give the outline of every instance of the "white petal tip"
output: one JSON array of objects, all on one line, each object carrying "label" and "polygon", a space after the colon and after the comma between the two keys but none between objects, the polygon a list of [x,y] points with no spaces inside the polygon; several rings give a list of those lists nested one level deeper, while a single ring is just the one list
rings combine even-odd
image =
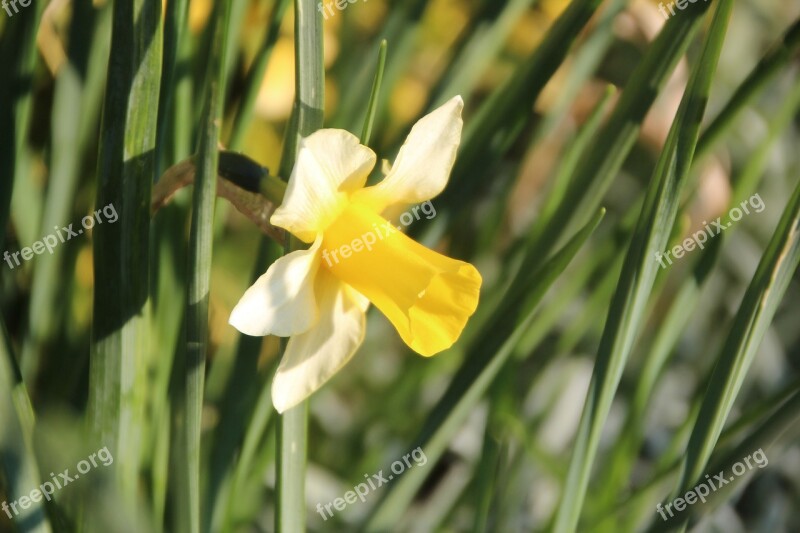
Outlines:
[{"label": "white petal tip", "polygon": [[238,307],[232,311],[228,321],[229,324],[241,333],[250,336],[264,336],[262,335],[258,335],[254,330],[252,320],[247,319]]},{"label": "white petal tip", "polygon": [[463,99],[460,95],[456,95],[447,101],[438,108],[438,110],[445,110],[449,112],[453,112],[460,118],[464,105]]},{"label": "white petal tip", "polygon": [[276,411],[280,414],[282,414],[301,403],[308,396],[292,395],[286,391],[281,389],[276,381],[273,381],[272,398],[273,405]]}]

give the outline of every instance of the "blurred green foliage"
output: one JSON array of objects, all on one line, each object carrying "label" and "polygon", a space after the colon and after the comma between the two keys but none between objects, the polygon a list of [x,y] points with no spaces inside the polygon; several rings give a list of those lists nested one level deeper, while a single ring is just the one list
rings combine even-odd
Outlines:
[{"label": "blurred green foliage", "polygon": [[[11,17],[0,11],[0,214],[5,252],[15,253],[112,202],[120,221],[95,227],[18,265],[4,257],[0,279],[0,502],[17,502],[43,483],[106,445],[115,459],[15,516],[0,512],[0,531],[274,531],[277,508],[305,509],[305,526],[312,531],[626,531],[693,526],[699,530],[792,531],[800,529],[799,321],[800,195],[798,54],[800,2],[771,0],[696,2],[666,21],[653,0],[369,0],[326,11],[306,0],[51,1],[34,0]],[[391,160],[416,119],[458,93],[466,102],[461,150],[446,192],[433,201],[437,216],[408,228],[417,240],[477,265],[485,280],[481,304],[456,346],[431,360],[411,354],[379,312],[370,312],[366,341],[353,361],[309,401],[305,501],[279,499],[277,418],[268,388],[280,353],[279,339],[241,337],[226,321],[244,289],[284,251],[223,199],[211,199],[218,144],[242,152],[285,180],[297,135],[320,125],[363,133],[380,158]],[[770,462],[666,523],[654,509],[762,447]],[[652,255],[676,245],[756,192],[766,205],[663,269]],[[315,511],[419,446],[428,459],[326,521]],[[163,171],[197,153],[199,192],[181,188],[167,205],[151,215],[148,197]],[[324,67],[324,117],[292,115],[296,74],[313,85],[315,66]],[[387,45],[379,92],[372,89],[382,41]],[[312,63],[317,37],[323,41],[322,66]]]}]

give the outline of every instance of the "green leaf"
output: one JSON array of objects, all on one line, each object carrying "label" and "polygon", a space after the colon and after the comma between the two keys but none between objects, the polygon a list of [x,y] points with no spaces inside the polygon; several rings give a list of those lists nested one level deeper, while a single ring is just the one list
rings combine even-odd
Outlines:
[{"label": "green leaf", "polygon": [[[724,241],[728,239],[735,225],[721,235],[717,236],[705,249],[696,253],[696,261],[691,274],[681,285],[665,313],[653,341],[648,347],[645,363],[639,377],[625,424],[626,429],[614,449],[607,476],[605,505],[613,500],[631,472],[644,431],[645,416],[651,397],[664,368],[683,333],[699,301],[701,289],[715,265]],[[794,115],[800,107],[800,83],[798,81],[788,97],[774,115],[770,122],[768,135],[756,147],[754,155],[749,158],[744,169],[735,176],[735,186],[728,207],[736,206],[744,198],[752,194],[767,162],[767,158],[780,134],[785,130]]]},{"label": "green leaf", "polygon": [[716,363],[686,450],[682,471],[676,494],[681,494],[694,487],[695,482],[702,477],[735,400],[765,333],[800,261],[800,185],[799,183],[786,207],[776,230],[749,285]]},{"label": "green leaf", "polygon": [[664,249],[675,220],[682,190],[688,176],[712,79],[722,46],[731,5],[730,0],[720,0],[702,54],[695,67],[646,195],[645,202],[628,249],[617,289],[610,307],[573,449],[568,476],[562,492],[562,499],[555,516],[553,530],[557,532],[570,532],[577,528],[601,434],[624,367],[641,324],[648,299],[660,264],[653,258]]},{"label": "green leaf", "polygon": [[201,429],[206,363],[208,348],[208,307],[210,288],[214,217],[219,153],[218,148],[225,96],[227,47],[230,22],[231,4],[224,2],[216,5],[213,18],[214,36],[206,80],[204,114],[201,124],[197,161],[197,171],[193,193],[192,219],[190,228],[187,273],[188,285],[185,317],[184,404],[182,412],[185,432],[181,439],[184,455],[180,460],[184,465],[180,472],[179,487],[185,493],[181,499],[182,529],[194,533],[209,531],[208,513],[201,511]]},{"label": "green leaf", "polygon": [[[0,466],[3,472],[4,504],[9,501],[15,502],[21,497],[29,495],[31,488],[39,486],[41,477],[39,473],[33,448],[33,436],[34,414],[26,388],[21,379],[4,321],[0,318],[0,392],[0,432]],[[29,508],[16,509],[12,519],[19,530],[32,533],[50,533],[51,527],[45,512],[44,503],[40,498],[39,502],[31,500]]]},{"label": "green leaf", "polygon": [[[7,19],[0,43],[0,53],[3,59],[4,74],[0,83],[0,143],[4,148],[0,153],[0,173],[3,177],[0,182],[0,227],[5,228],[8,220],[13,187],[17,184],[27,179],[28,159],[26,140],[29,134],[33,109],[34,74],[37,61],[36,37],[45,3],[45,0],[35,0],[31,8],[23,9],[12,22]],[[5,243],[5,233],[0,236],[0,245]]]},{"label": "green leaf", "polygon": [[[788,444],[796,440],[798,424],[800,420],[800,386],[796,383],[777,397],[784,400],[773,407],[772,412],[751,430],[737,445],[722,453],[714,455],[707,470],[711,473],[716,473],[721,471],[730,472],[734,464],[758,450],[764,451],[766,455],[775,459],[780,456],[776,453],[781,443]],[[730,493],[737,487],[733,484],[728,484],[712,494],[707,505],[690,507],[686,510],[691,511],[691,522],[695,521],[700,517],[711,512],[722,502],[731,497]],[[785,398],[786,392],[792,393],[789,397]]]},{"label": "green leaf", "polygon": [[450,189],[442,196],[449,198],[462,197],[478,185],[475,179],[483,174],[474,171],[491,147],[497,145],[507,145],[509,136],[514,136],[519,129],[520,116],[529,117],[528,113],[521,115],[519,109],[530,109],[547,82],[563,61],[573,43],[601,2],[600,0],[579,0],[571,2],[547,33],[543,41],[502,88],[494,92],[478,111],[464,130],[461,148],[452,174],[456,178],[466,177],[470,181],[461,181],[459,187]]},{"label": "green leaf", "polygon": [[772,80],[792,61],[800,47],[800,20],[798,18],[786,32],[781,41],[774,45],[738,87],[725,106],[704,131],[697,148],[697,158],[701,157],[711,150],[736,119],[765,87]]},{"label": "green leaf", "polygon": [[[132,508],[137,500],[144,406],[147,394],[142,355],[148,353],[149,323],[149,250],[150,216],[148,206],[155,168],[156,113],[142,113],[142,109],[157,109],[161,71],[161,4],[139,0],[134,2],[118,2],[113,5],[112,33],[97,168],[98,177],[96,207],[100,209],[111,205],[119,215],[114,224],[98,224],[93,231],[95,288],[90,360],[88,415],[93,440],[98,447],[107,446],[118,464],[113,472],[120,497]],[[86,512],[84,516],[86,529],[93,530],[104,527],[95,521],[99,515]]]},{"label": "green leaf", "polygon": [[169,141],[168,128],[168,120],[173,117],[174,109],[173,97],[176,93],[177,66],[181,43],[185,41],[188,11],[188,0],[174,0],[166,3],[166,12],[164,18],[162,77],[161,81],[157,123],[157,149],[156,164],[161,168],[165,147]]},{"label": "green leaf", "polygon": [[367,110],[360,140],[361,144],[365,145],[369,145],[372,130],[376,114],[381,85],[385,68],[387,48],[387,41],[383,40],[380,45],[379,50],[378,59],[375,76],[370,97],[368,103]]},{"label": "green leaf", "polygon": [[455,95],[462,95],[466,103],[476,86],[486,74],[486,70],[497,57],[520,17],[534,5],[538,3],[538,0],[510,0],[504,4],[492,2],[483,2],[482,11],[473,20],[465,33],[464,42],[457,56],[453,58],[447,71],[439,81],[438,86],[435,90],[428,109],[432,110],[440,106]]},{"label": "green leaf", "polygon": [[[100,104],[99,91],[106,66],[104,62],[92,61],[92,51],[100,49],[104,44],[111,9],[103,9],[98,14],[90,4],[79,4],[76,8],[71,31],[77,37],[70,40],[67,59],[58,72],[56,77],[52,116],[52,137],[49,181],[42,213],[44,218],[38,226],[48,231],[74,216],[74,200],[81,174],[81,154],[85,153],[90,138],[88,134],[99,113]],[[31,387],[39,374],[43,351],[50,347],[57,327],[57,314],[51,312],[63,296],[64,284],[58,273],[64,272],[64,248],[58,247],[50,254],[43,255],[32,265],[33,271],[29,317],[29,329],[25,339],[21,360],[23,376]],[[77,28],[88,20],[96,22],[87,35],[83,35]]]},{"label": "green leaf", "polygon": [[[709,4],[697,3],[682,11],[680,17],[671,17],[649,48],[629,79],[613,112],[596,137],[588,152],[581,159],[562,202],[552,216],[538,222],[548,228],[536,242],[540,255],[545,255],[578,225],[600,205],[605,194],[618,173],[638,137],[642,122],[659,92],[664,86],[679,60],[684,54]],[[531,240],[537,237],[532,235]]]},{"label": "green leaf", "polygon": [[[414,48],[419,35],[420,20],[428,2],[424,0],[410,0],[392,5],[380,32],[363,50],[373,51],[384,40],[392,44],[392,50],[388,54],[387,67],[384,74],[384,85],[388,88],[378,97],[377,112],[378,119],[385,108],[390,91],[401,76],[413,56]],[[332,126],[355,132],[362,125],[361,119],[364,102],[368,101],[371,88],[370,82],[374,76],[373,63],[363,54],[352,54],[350,63],[344,66],[340,78],[348,81],[347,90],[342,92],[335,115],[331,122]]]}]

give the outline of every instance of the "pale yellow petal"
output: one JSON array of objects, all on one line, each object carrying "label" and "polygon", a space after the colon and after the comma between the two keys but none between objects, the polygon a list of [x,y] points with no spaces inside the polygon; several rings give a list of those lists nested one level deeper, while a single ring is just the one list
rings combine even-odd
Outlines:
[{"label": "pale yellow petal", "polygon": [[322,129],[301,140],[296,163],[289,180],[283,202],[271,217],[270,222],[289,231],[305,242],[312,242],[317,234],[335,219],[346,203],[348,193],[363,186],[376,161],[375,154],[367,147],[359,144],[358,138],[343,130],[333,129]]},{"label": "pale yellow petal", "polygon": [[320,262],[319,251],[322,240],[318,239],[308,250],[295,251],[276,260],[268,269],[244,294],[230,315],[229,323],[242,333],[253,336],[277,335],[286,337],[307,331],[317,322],[317,306],[314,289],[314,284]]},{"label": "pale yellow petal", "polygon": [[272,392],[273,403],[277,411],[281,413],[301,402],[321,387],[349,361],[363,341],[365,333],[365,315],[360,303],[354,299],[352,290],[325,270],[320,268],[315,285],[319,312],[319,318],[315,326],[307,332],[292,337],[287,345],[285,353],[273,381]]},{"label": "pale yellow petal", "polygon": [[380,183],[357,192],[354,196],[355,200],[370,205],[378,214],[393,204],[411,204],[426,201],[440,194],[446,185],[455,160],[461,137],[463,101],[460,96],[456,96],[417,122],[412,129],[387,175]]}]

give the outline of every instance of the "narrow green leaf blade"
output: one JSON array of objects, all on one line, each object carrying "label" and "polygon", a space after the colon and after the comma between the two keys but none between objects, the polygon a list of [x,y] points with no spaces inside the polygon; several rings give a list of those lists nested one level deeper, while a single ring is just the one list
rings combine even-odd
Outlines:
[{"label": "narrow green leaf blade", "polygon": [[[155,169],[156,114],[148,111],[157,109],[161,72],[161,3],[138,0],[134,2],[118,2],[113,5],[112,32],[97,169],[97,209],[112,206],[119,215],[114,224],[98,224],[94,229],[93,242],[95,283],[93,323],[91,340],[88,413],[89,424],[95,444],[108,447],[118,464],[113,472],[119,494],[127,507],[134,508],[138,495],[138,480],[145,399],[146,395],[142,355],[148,352],[149,322],[149,249],[150,215],[148,206]],[[103,527],[93,520],[99,515],[83,513],[88,531]]]},{"label": "narrow green leaf blade", "polygon": [[731,5],[730,0],[720,0],[702,54],[695,68],[655,171],[624,262],[620,280],[609,311],[573,450],[566,482],[562,492],[562,499],[555,516],[553,530],[560,533],[573,531],[577,528],[601,434],[624,367],[641,324],[647,303],[659,266],[655,258],[664,248],[675,220],[682,190],[688,176],[711,83],[725,36]]},{"label": "narrow green leaf blade", "polygon": [[687,447],[677,494],[681,494],[692,488],[695,482],[702,477],[731,409],[756,353],[800,261],[800,185],[799,183],[785,209],[777,229],[764,254],[743,299],[714,369]]}]

